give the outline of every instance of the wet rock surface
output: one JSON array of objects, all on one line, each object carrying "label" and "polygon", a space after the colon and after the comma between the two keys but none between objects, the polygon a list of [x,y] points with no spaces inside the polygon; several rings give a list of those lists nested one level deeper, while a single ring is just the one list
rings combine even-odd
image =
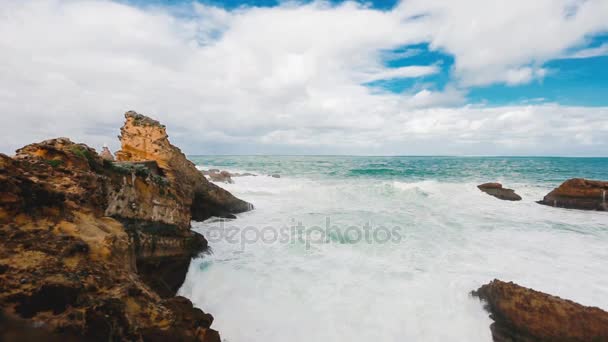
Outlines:
[{"label": "wet rock surface", "polygon": [[502,200],[514,201],[518,201],[522,199],[519,195],[515,193],[515,191],[511,189],[503,188],[502,184],[498,183],[485,183],[477,186],[481,191],[486,193],[492,196]]},{"label": "wet rock surface", "polygon": [[518,341],[526,342],[539,341],[608,341],[608,312],[594,307],[586,307],[571,301],[523,287],[513,283],[495,280],[472,292],[472,295],[484,301],[491,317],[494,321],[490,327],[494,342]]},{"label": "wet rock surface", "polygon": [[608,194],[608,182],[604,181],[589,180],[580,178],[576,178],[565,181],[565,182],[545,196],[542,200],[537,203],[541,204],[556,207],[574,209],[589,210],[608,211],[608,205],[606,201]]}]

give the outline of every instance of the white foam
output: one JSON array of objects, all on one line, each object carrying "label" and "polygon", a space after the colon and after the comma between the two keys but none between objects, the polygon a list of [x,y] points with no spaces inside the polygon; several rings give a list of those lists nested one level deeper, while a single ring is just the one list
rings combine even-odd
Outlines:
[{"label": "white foam", "polygon": [[[213,254],[193,262],[181,292],[215,317],[214,326],[226,341],[405,341],[491,341],[489,326],[491,322],[479,301],[468,296],[468,292],[495,278],[512,281],[589,305],[608,309],[608,276],[605,272],[605,262],[608,258],[608,214],[552,208],[534,203],[550,190],[528,184],[508,184],[525,198],[520,202],[501,201],[479,191],[474,183],[444,183],[431,180],[411,183],[379,181],[368,179],[337,180],[329,179],[277,178],[260,176],[236,178],[236,184],[221,184],[236,195],[253,203],[257,210],[242,214],[232,224],[241,227],[287,227],[295,222],[323,226],[327,217],[341,229],[370,222],[374,225],[400,226],[403,230],[402,242],[385,244],[345,243],[314,244],[308,249],[302,244],[257,244],[242,246],[224,241],[212,242]],[[205,234],[218,225],[217,221],[195,224],[195,229]]]}]

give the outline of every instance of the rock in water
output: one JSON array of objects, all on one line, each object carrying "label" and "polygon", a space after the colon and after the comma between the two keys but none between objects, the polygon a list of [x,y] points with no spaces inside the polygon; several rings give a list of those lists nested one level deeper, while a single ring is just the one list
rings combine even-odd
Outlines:
[{"label": "rock in water", "polygon": [[487,303],[486,307],[494,321],[490,327],[494,341],[498,342],[517,341],[529,342],[558,341],[608,341],[608,313],[596,307],[586,307],[576,303],[520,286],[511,282],[507,283],[499,280],[495,280],[472,292],[472,295],[478,297]]},{"label": "rock in water", "polygon": [[234,183],[232,179],[232,175],[230,172],[226,171],[222,171],[220,172],[209,172],[208,175],[211,181],[217,182],[230,183]]},{"label": "rock in water", "polygon": [[490,195],[502,200],[517,201],[523,199],[511,189],[503,188],[502,184],[498,183],[485,183],[477,186],[482,191]]},{"label": "rock in water", "polygon": [[579,178],[575,178],[566,181],[548,194],[541,200],[536,203],[557,207],[566,208],[588,210],[608,211],[608,205],[606,201],[608,190],[608,182],[602,181],[590,180]]},{"label": "rock in water", "polygon": [[201,221],[213,216],[223,217],[228,215],[247,211],[253,209],[252,205],[235,197],[227,191],[208,181],[192,162],[187,159],[180,149],[174,146],[169,142],[165,126],[148,117],[130,110],[125,115],[126,121],[121,130],[121,150],[116,152],[116,160],[133,162],[140,161],[156,161],[160,169],[177,190],[180,197],[188,201],[189,214],[194,221]]}]

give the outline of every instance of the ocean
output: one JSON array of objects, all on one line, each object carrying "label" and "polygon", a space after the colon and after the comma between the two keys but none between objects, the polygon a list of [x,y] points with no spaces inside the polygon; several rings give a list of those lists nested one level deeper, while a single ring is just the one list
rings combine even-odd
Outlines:
[{"label": "ocean", "polygon": [[[234,184],[218,184],[237,196],[254,204],[255,210],[237,215],[235,220],[212,219],[194,224],[192,228],[208,237],[212,251],[192,261],[186,280],[179,293],[216,317],[213,325],[226,341],[491,341],[490,319],[479,300],[470,296],[471,291],[496,278],[608,310],[608,213],[562,209],[534,203],[567,179],[577,177],[608,180],[608,158],[498,157],[372,157],[338,156],[190,156],[200,169],[218,168],[232,172],[250,172],[258,176],[233,177]],[[497,180],[523,197],[519,202],[501,201],[478,190],[476,185]]]}]

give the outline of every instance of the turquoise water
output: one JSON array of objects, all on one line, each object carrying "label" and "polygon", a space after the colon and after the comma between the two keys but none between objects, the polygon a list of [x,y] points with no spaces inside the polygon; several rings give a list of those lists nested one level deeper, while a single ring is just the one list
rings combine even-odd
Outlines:
[{"label": "turquoise water", "polygon": [[[234,184],[218,184],[255,205],[256,210],[237,215],[237,219],[225,221],[214,218],[192,226],[209,239],[213,253],[197,259],[192,263],[181,293],[215,317],[214,327],[220,331],[225,341],[479,341],[490,341],[490,319],[479,302],[468,293],[495,278],[511,281],[585,304],[608,309],[608,275],[605,271],[608,258],[608,213],[560,209],[540,205],[535,202],[568,178],[577,177],[608,180],[608,158],[405,157],[247,156],[190,156],[200,169],[218,168],[236,172],[252,172],[258,176],[234,177]],[[524,197],[520,202],[501,201],[478,191],[476,184],[498,180]],[[280,174],[282,178],[272,178],[269,174]]]},{"label": "turquoise water", "polygon": [[247,170],[261,174],[277,174],[296,177],[325,177],[342,178],[361,177],[382,179],[411,180],[415,181],[429,179],[441,181],[479,181],[501,179],[508,181],[538,183],[558,185],[566,179],[578,177],[593,179],[608,179],[608,158],[523,157],[370,157],[348,156],[190,156],[189,158],[198,165],[229,169]]}]

